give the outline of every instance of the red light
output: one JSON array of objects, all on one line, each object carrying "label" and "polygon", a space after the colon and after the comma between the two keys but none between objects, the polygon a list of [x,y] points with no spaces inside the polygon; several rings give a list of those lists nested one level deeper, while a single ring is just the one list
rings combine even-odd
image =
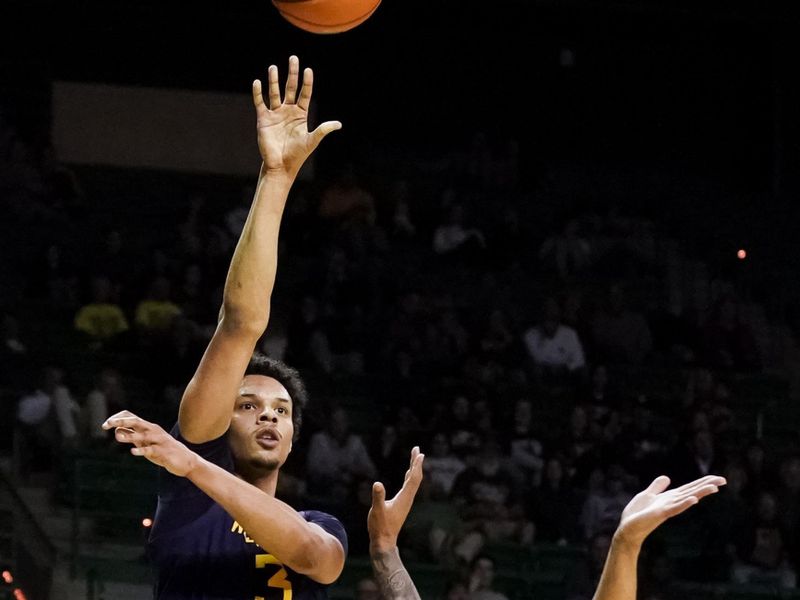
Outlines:
[{"label": "red light", "polygon": [[16,600],[26,600],[26,597],[22,590],[18,588],[15,588],[13,592],[14,596]]},{"label": "red light", "polygon": [[143,527],[148,528],[152,526],[152,519],[148,518],[144,518],[142,521],[142,523]]},{"label": "red light", "polygon": [[747,254],[746,250],[742,249],[739,249],[737,253],[737,257],[741,260],[744,260],[747,256]]},{"label": "red light", "polygon": [[13,583],[14,580],[12,575],[10,571],[6,570],[5,569],[2,573],[2,578],[5,583],[9,584]]}]

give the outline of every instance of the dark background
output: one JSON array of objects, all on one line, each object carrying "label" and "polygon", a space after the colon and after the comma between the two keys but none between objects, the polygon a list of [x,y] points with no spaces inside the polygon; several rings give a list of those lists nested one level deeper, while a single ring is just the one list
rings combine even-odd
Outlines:
[{"label": "dark background", "polygon": [[[253,77],[263,77],[269,63],[283,65],[291,52],[317,71],[315,93],[319,117],[343,120],[347,134],[334,137],[319,159],[391,149],[396,156],[436,154],[467,142],[478,129],[498,138],[517,137],[526,160],[524,175],[537,179],[543,162],[583,165],[585,177],[597,177],[596,186],[613,185],[621,203],[632,205],[693,239],[699,251],[728,271],[738,268],[734,253],[740,246],[749,249],[751,278],[796,267],[795,225],[800,157],[800,109],[797,13],[789,3],[727,2],[454,1],[385,0],[369,20],[351,31],[330,35],[310,34],[287,23],[269,1],[171,5],[151,0],[106,2],[87,0],[80,2],[7,2],[11,28],[3,64],[5,94],[17,97],[19,125],[32,136],[48,135],[35,104],[47,104],[50,80],[71,80],[246,92]],[[575,65],[566,68],[559,60],[563,49],[572,52]],[[774,281],[753,281],[756,293]]]}]

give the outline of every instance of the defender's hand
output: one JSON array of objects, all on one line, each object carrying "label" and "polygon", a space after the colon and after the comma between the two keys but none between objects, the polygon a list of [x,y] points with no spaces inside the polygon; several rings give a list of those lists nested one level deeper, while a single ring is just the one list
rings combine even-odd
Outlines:
[{"label": "defender's hand", "polygon": [[378,482],[373,484],[372,497],[372,504],[368,516],[368,527],[371,550],[382,552],[396,547],[398,535],[412,506],[414,498],[421,482],[423,474],[422,467],[424,455],[420,453],[419,446],[412,449],[409,469],[407,470],[402,488],[391,500],[385,501],[385,489],[382,483]]},{"label": "defender's hand", "polygon": [[633,498],[623,511],[615,536],[625,543],[640,546],[649,534],[668,519],[681,513],[697,503],[703,498],[718,491],[719,488],[727,483],[723,477],[710,475],[698,479],[672,490],[666,490],[671,480],[665,476],[659,476],[648,487]]}]

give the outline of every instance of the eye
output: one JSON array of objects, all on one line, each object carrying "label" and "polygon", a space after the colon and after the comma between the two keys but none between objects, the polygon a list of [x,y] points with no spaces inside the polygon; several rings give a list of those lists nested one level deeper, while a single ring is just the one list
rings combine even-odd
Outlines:
[{"label": "eye", "polygon": [[288,414],[288,410],[284,407],[281,406],[276,409],[276,412],[283,415]]},{"label": "eye", "polygon": [[245,402],[241,404],[240,407],[241,408],[245,410],[249,410],[255,407],[253,403],[249,402]]}]

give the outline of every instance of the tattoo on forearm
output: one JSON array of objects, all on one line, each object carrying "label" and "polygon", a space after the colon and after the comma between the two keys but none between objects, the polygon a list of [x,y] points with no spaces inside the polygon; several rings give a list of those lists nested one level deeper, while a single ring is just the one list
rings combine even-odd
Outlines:
[{"label": "tattoo on forearm", "polygon": [[420,600],[420,597],[413,583],[400,558],[396,547],[391,550],[384,552],[371,552],[370,556],[373,569],[376,579],[385,600]]}]

